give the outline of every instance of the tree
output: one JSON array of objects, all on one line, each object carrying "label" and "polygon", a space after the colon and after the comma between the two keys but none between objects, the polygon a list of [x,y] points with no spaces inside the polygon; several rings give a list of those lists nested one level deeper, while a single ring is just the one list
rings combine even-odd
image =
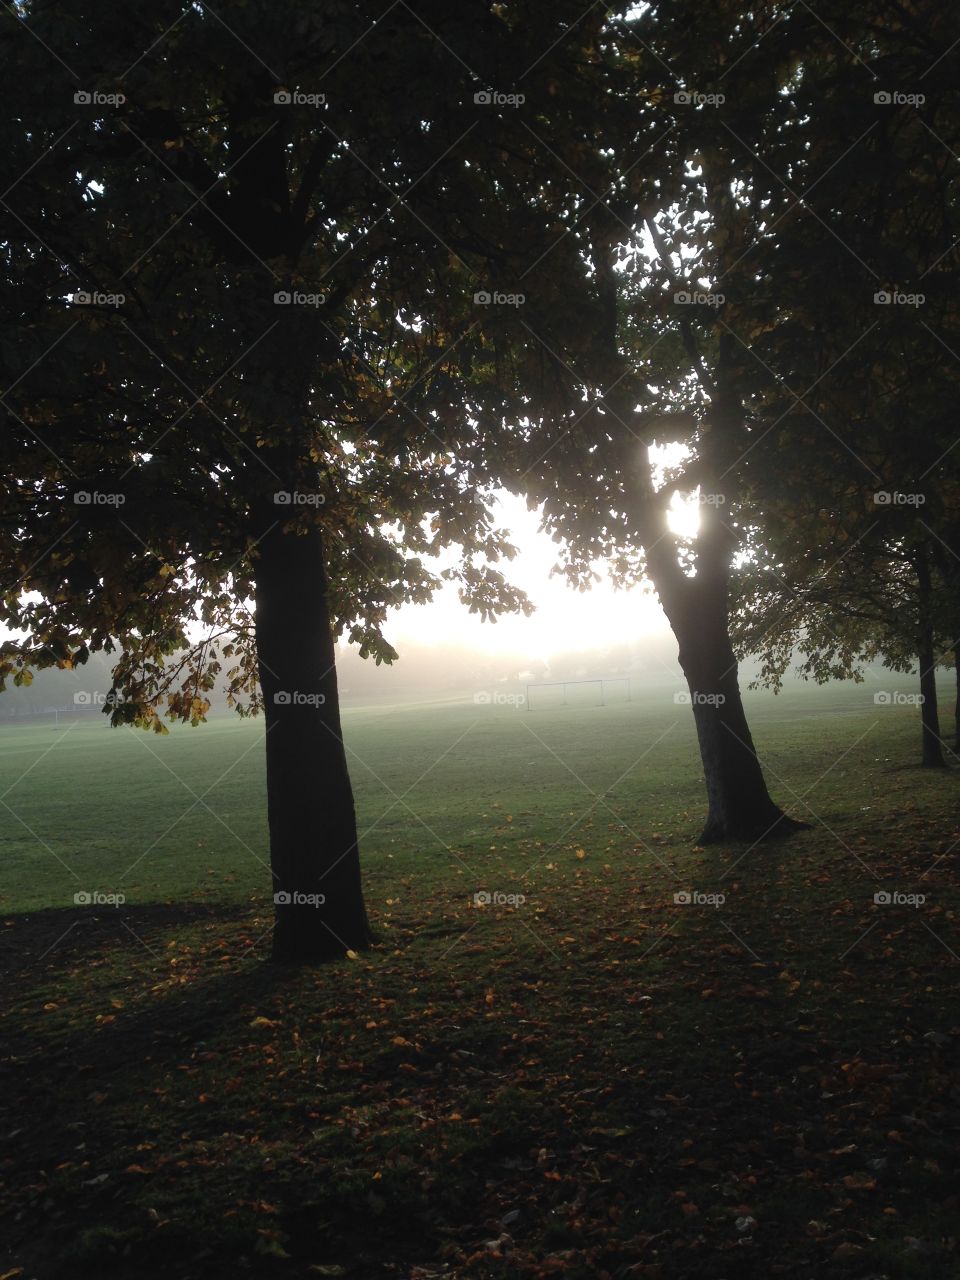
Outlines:
[{"label": "tree", "polygon": [[[317,3],[246,4],[221,17],[199,6],[129,4],[122,25],[98,8],[31,3],[0,18],[18,116],[7,130],[17,179],[2,201],[4,269],[12,287],[4,304],[5,474],[15,476],[0,531],[3,621],[20,635],[0,649],[0,674],[23,682],[38,667],[80,665],[94,652],[115,654],[111,720],[163,730],[165,717],[199,723],[220,677],[241,712],[265,710],[271,870],[276,904],[275,959],[312,962],[365,946],[370,937],[360,884],[356,824],[339,713],[333,641],[342,632],[378,661],[394,657],[381,629],[391,604],[427,598],[439,581],[420,557],[458,544],[460,564],[445,573],[484,617],[525,603],[490,564],[512,552],[482,498],[493,480],[488,433],[509,407],[498,322],[477,291],[506,282],[510,159],[503,142],[521,129],[503,98],[519,73],[544,96],[579,15],[571,5],[457,12],[429,3],[390,9]],[[513,206],[513,232],[528,252],[527,226]]]},{"label": "tree", "polygon": [[[802,196],[805,215],[785,234],[760,245],[756,258],[759,296],[776,290],[776,312],[758,323],[749,345],[761,377],[752,404],[763,433],[746,470],[743,516],[751,549],[739,578],[737,636],[741,647],[764,655],[765,678],[776,684],[799,644],[806,671],[818,679],[858,674],[862,662],[879,656],[898,671],[917,665],[920,674],[923,763],[942,766],[934,671],[960,635],[954,537],[958,494],[953,413],[957,390],[955,265],[957,190],[952,153],[959,141],[949,68],[939,55],[960,33],[954,17],[928,5],[849,6],[831,38],[799,60],[790,90],[795,107],[782,170]],[[779,500],[787,486],[793,491],[789,504]]]},{"label": "tree", "polygon": [[[740,532],[732,517],[743,457],[752,441],[744,400],[749,388],[732,332],[714,309],[712,283],[723,279],[725,293],[746,294],[751,272],[738,266],[757,227],[774,218],[769,182],[741,180],[742,167],[720,125],[703,109],[704,69],[747,58],[762,20],[727,4],[707,18],[697,10],[697,47],[687,38],[693,10],[655,5],[609,25],[603,49],[616,86],[588,139],[550,134],[551,151],[582,180],[580,196],[567,218],[568,234],[579,246],[598,324],[565,325],[561,305],[549,335],[536,335],[559,358],[570,386],[567,417],[528,422],[515,453],[512,485],[542,504],[544,524],[562,544],[562,566],[572,583],[587,589],[597,560],[605,560],[623,586],[637,582],[644,572],[652,580],[675,635],[695,717],[710,807],[700,841],[770,838],[797,829],[770,797],[743,708],[728,626],[728,590]],[[785,50],[759,73],[755,59],[738,78],[737,120],[761,119],[776,108],[790,65]],[[690,541],[670,527],[669,502],[676,491],[702,495],[700,529]],[[660,483],[657,445],[685,444],[689,461]],[[674,71],[676,83],[665,83],[664,67]]]},{"label": "tree", "polygon": [[[863,509],[861,525],[851,529],[849,496],[841,523],[836,508],[821,505],[827,500],[810,487],[807,492],[818,504],[817,517],[804,524],[803,513],[791,521],[798,540],[788,552],[783,540],[758,540],[737,577],[732,630],[738,649],[761,656],[761,671],[756,683],[778,689],[791,662],[799,655],[798,674],[821,683],[831,679],[862,679],[865,664],[879,660],[893,670],[919,675],[918,703],[921,711],[921,757],[924,767],[944,766],[937,702],[936,668],[952,655],[956,604],[937,565],[933,538],[882,540],[889,530],[877,528],[876,512]],[[890,692],[880,691],[875,701],[890,701]]]}]

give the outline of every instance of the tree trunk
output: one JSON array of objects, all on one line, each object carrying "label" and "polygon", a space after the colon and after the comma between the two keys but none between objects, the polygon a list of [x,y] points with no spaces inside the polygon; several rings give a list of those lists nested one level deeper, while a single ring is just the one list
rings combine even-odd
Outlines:
[{"label": "tree trunk", "polygon": [[759,841],[781,837],[807,826],[786,816],[770,797],[745,715],[738,677],[738,663],[730,642],[724,600],[711,599],[712,592],[697,589],[699,584],[693,579],[687,600],[667,612],[679,645],[679,661],[686,678],[696,726],[708,800],[708,816],[698,843],[704,844],[735,840]]},{"label": "tree trunk", "polygon": [[960,756],[960,643],[954,645],[953,651],[955,663],[955,674],[956,688],[954,722],[954,752]]},{"label": "tree trunk", "polygon": [[945,764],[939,727],[936,680],[936,660],[932,614],[932,590],[929,559],[926,548],[920,547],[915,562],[918,580],[918,608],[919,635],[918,650],[921,703],[922,745],[922,767],[943,768]]},{"label": "tree trunk", "polygon": [[675,539],[668,534],[665,505],[657,502],[659,520],[644,530],[647,567],[679,645],[679,661],[687,681],[696,726],[708,800],[708,815],[698,842],[759,841],[782,837],[809,825],[787,817],[770,796],[745,715],[738,679],[738,664],[729,635],[729,573],[738,538],[737,528],[723,516],[735,497],[733,469],[742,449],[742,406],[732,382],[730,342],[723,339],[720,346],[711,406],[701,431],[700,460],[701,486],[700,525],[694,546],[696,575],[690,578],[680,567]]},{"label": "tree trunk", "polygon": [[268,814],[275,909],[272,955],[274,961],[299,964],[322,961],[368,946],[371,938],[362,895],[355,809],[341,732],[333,634],[327,600],[327,588],[321,532],[315,527],[299,535],[283,532],[282,523],[290,508],[277,507],[269,514],[274,526],[258,542],[256,568],[256,638],[260,680],[265,707]]},{"label": "tree trunk", "polygon": [[919,655],[922,735],[922,767],[942,768],[945,764],[939,726],[934,648],[931,637],[928,642],[923,644]]},{"label": "tree trunk", "polygon": [[[657,491],[654,485],[655,460],[648,444],[646,466],[640,469],[630,507],[635,534],[645,553],[646,568],[678,643],[680,664],[687,681],[697,731],[708,801],[707,819],[698,843],[773,840],[809,826],[788,817],[771,799],[746,719],[738,679],[738,665],[729,636],[729,572],[738,540],[738,529],[722,517],[721,509],[730,507],[735,496],[734,471],[745,449],[742,406],[730,373],[735,364],[732,335],[721,337],[714,384],[707,389],[712,404],[700,431],[698,477],[701,489],[700,526],[694,545],[695,576],[688,576],[682,567],[678,540],[668,524],[667,490]],[[630,423],[635,414],[635,394],[628,381],[611,397],[608,408],[614,422]],[[705,381],[705,365],[689,330],[683,336],[701,384]],[[614,375],[619,357],[616,353],[610,363],[610,374]],[[611,378],[613,389],[623,382],[621,375]],[[637,437],[631,432],[631,453]]]}]

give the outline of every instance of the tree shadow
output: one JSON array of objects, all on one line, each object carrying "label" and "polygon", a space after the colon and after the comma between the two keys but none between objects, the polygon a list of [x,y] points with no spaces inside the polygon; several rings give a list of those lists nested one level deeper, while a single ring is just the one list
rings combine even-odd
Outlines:
[{"label": "tree shadow", "polygon": [[54,972],[81,962],[87,957],[113,947],[134,947],[148,945],[140,935],[181,925],[236,921],[250,915],[250,906],[243,904],[205,904],[157,903],[133,906],[101,907],[47,908],[6,916],[0,931],[0,980],[4,981],[29,972]]}]

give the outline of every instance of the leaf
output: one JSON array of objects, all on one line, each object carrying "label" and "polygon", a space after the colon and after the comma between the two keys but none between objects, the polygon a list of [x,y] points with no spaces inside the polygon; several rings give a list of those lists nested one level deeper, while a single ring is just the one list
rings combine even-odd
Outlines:
[{"label": "leaf", "polygon": [[840,1261],[857,1257],[863,1253],[863,1248],[856,1244],[849,1242],[843,1242],[833,1252],[831,1256],[833,1260]]},{"label": "leaf", "polygon": [[257,1254],[285,1259],[289,1258],[290,1254],[285,1250],[278,1240],[274,1239],[268,1239],[261,1235],[258,1238],[255,1247],[255,1251]]},{"label": "leaf", "polygon": [[843,1177],[843,1184],[847,1189],[866,1190],[872,1190],[876,1189],[877,1181],[874,1177],[864,1173],[856,1173]]}]

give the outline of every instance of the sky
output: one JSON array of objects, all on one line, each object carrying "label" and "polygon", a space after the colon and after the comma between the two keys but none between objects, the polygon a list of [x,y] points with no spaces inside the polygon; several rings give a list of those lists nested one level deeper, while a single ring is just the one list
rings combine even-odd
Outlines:
[{"label": "sky", "polygon": [[[529,511],[523,498],[503,491],[497,496],[494,509],[496,524],[507,529],[518,553],[514,560],[497,566],[508,580],[525,591],[536,609],[532,615],[504,615],[495,622],[484,622],[459,601],[456,583],[445,584],[427,604],[408,604],[392,609],[385,630],[386,638],[397,648],[455,648],[480,654],[507,655],[545,660],[554,654],[601,649],[653,639],[662,642],[671,635],[658,600],[648,585],[615,591],[601,562],[594,566],[601,579],[586,593],[569,588],[563,575],[550,575],[560,548],[539,527],[539,513]],[[674,494],[671,524],[678,533],[691,534],[697,525],[697,499],[684,501]],[[678,460],[677,449],[658,449],[657,470]],[[0,638],[14,634],[0,625]]]},{"label": "sky", "polygon": [[[394,611],[386,633],[392,643],[441,644],[457,643],[487,653],[513,652],[548,658],[549,653],[635,642],[647,636],[666,637],[670,632],[658,600],[648,587],[615,592],[601,565],[595,566],[602,579],[589,592],[579,593],[567,586],[564,577],[550,575],[559,550],[547,534],[539,531],[539,515],[527,510],[524,499],[504,491],[497,497],[497,523],[509,529],[519,554],[513,561],[499,566],[506,578],[525,590],[537,609],[531,617],[506,615],[494,623],[483,623],[460,603],[455,584],[449,584],[427,605],[405,605]],[[698,498],[683,499],[674,494],[670,524],[676,532],[690,536],[698,525]],[[664,467],[677,465],[687,451],[675,444],[654,449],[655,483],[660,483]]]},{"label": "sky", "polygon": [[397,646],[405,642],[439,645],[457,643],[486,652],[523,652],[541,656],[557,651],[634,641],[644,635],[669,631],[657,598],[645,590],[615,591],[606,578],[584,594],[571,589],[562,577],[549,575],[557,559],[558,548],[546,533],[538,532],[538,513],[528,511],[523,499],[504,493],[498,499],[498,522],[510,530],[519,555],[499,567],[507,578],[526,591],[537,610],[532,616],[504,615],[496,623],[482,622],[458,600],[456,584],[448,584],[426,605],[405,605],[395,610],[387,629],[388,638]]}]

